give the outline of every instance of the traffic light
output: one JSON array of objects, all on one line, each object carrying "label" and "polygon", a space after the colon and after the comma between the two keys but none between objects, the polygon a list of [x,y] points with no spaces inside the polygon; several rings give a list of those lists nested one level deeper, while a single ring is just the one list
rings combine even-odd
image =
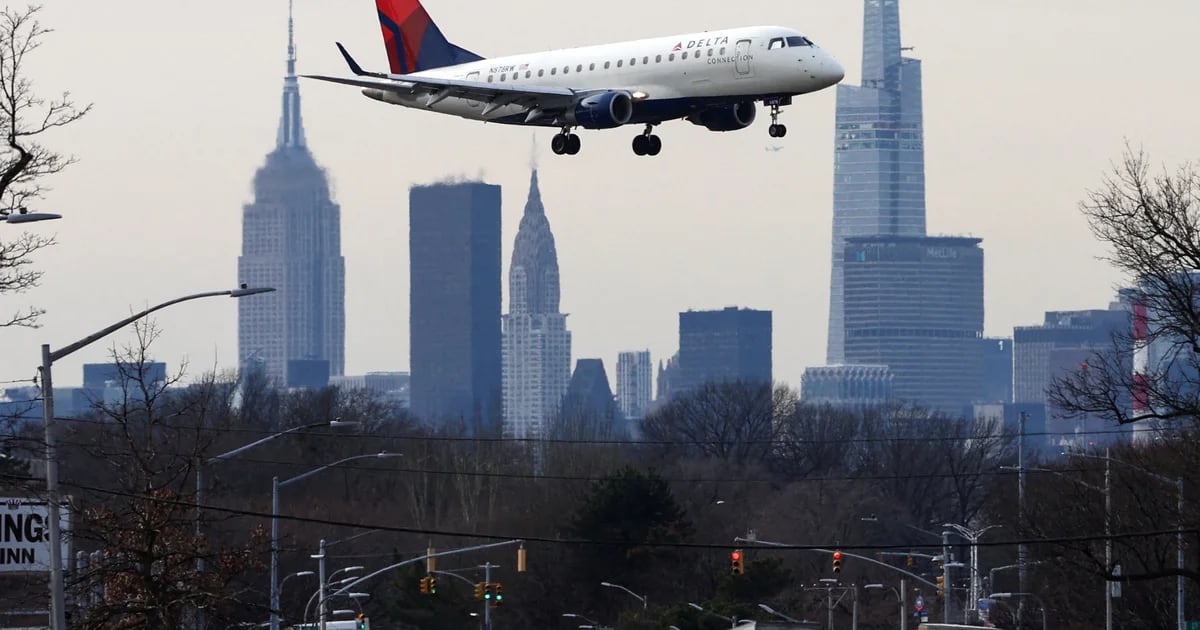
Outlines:
[{"label": "traffic light", "polygon": [[491,605],[492,608],[499,608],[503,602],[503,588],[501,583],[493,583],[494,595]]},{"label": "traffic light", "polygon": [[492,592],[493,584],[491,583],[483,583],[483,594],[482,598],[490,604],[493,599],[493,590]]},{"label": "traffic light", "polygon": [[436,594],[437,590],[437,579],[435,575],[431,575],[426,578],[428,581],[428,592],[431,594]]},{"label": "traffic light", "polygon": [[419,583],[419,587],[420,593],[425,594],[429,594],[430,590],[429,577],[422,577]]},{"label": "traffic light", "polygon": [[945,579],[943,575],[936,576],[937,592],[937,597],[942,598],[945,593],[944,589],[945,583]]},{"label": "traffic light", "polygon": [[832,555],[832,573],[838,573],[841,571],[842,563],[842,554],[839,549],[839,551],[835,551]]},{"label": "traffic light", "polygon": [[483,600],[485,596],[486,584],[481,582],[474,585],[474,598],[477,600]]},{"label": "traffic light", "polygon": [[523,544],[517,549],[517,572],[527,572],[527,565],[526,550]]},{"label": "traffic light", "polygon": [[911,555],[907,555],[905,563],[907,567],[912,567],[915,565],[915,561],[913,556]]},{"label": "traffic light", "polygon": [[744,555],[742,549],[736,549],[730,554],[731,566],[731,570],[734,575],[739,575],[744,574]]},{"label": "traffic light", "polygon": [[356,618],[356,630],[367,630],[368,626],[365,614],[359,613]]}]

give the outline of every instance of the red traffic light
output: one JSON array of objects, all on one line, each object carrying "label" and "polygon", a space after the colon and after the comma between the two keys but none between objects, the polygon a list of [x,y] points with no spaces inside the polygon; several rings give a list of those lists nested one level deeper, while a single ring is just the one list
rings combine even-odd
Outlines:
[{"label": "red traffic light", "polygon": [[731,560],[736,562],[736,561],[740,560],[742,556],[740,552],[736,551],[735,551],[731,553]]},{"label": "red traffic light", "polygon": [[835,551],[832,555],[833,559],[836,560],[841,560],[842,558],[842,553],[839,551]]}]

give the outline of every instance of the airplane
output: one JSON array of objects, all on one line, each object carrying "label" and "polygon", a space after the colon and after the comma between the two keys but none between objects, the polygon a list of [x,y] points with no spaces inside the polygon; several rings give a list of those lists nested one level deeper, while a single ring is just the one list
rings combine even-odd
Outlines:
[{"label": "airplane", "polygon": [[389,73],[364,71],[341,43],[336,44],[354,76],[301,75],[313,79],[360,87],[364,96],[381,102],[488,122],[561,128],[550,144],[554,154],[576,155],[582,146],[575,129],[597,130],[644,124],[644,131],[633,139],[632,150],[638,156],[659,154],[663,145],[653,128],[663,122],[682,119],[716,132],[735,131],[748,127],[756,120],[756,103],[761,101],[770,110],[769,136],[782,139],[788,131],[778,120],[782,107],[792,104],[792,97],[834,86],[844,78],[844,69],[834,57],[799,31],[777,26],[754,26],[524,54],[487,59],[449,42],[418,0],[375,0],[390,68]]}]

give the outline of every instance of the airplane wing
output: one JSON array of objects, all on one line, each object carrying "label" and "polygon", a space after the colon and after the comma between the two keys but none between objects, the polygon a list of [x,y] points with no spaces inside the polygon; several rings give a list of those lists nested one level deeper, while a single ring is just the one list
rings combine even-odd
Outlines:
[{"label": "airplane wing", "polygon": [[578,98],[579,94],[571,89],[541,86],[504,84],[399,74],[390,74],[366,72],[359,66],[339,42],[338,47],[354,74],[359,76],[354,78],[319,75],[301,75],[308,78],[342,84],[412,95],[426,94],[424,106],[428,107],[450,96],[479,101],[485,104],[483,115],[507,105],[522,105],[529,109],[527,123],[568,107]]}]

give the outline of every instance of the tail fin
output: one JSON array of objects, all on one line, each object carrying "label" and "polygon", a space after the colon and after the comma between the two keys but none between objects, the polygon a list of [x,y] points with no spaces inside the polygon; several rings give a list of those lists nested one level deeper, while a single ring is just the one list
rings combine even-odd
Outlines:
[{"label": "tail fin", "polygon": [[482,57],[448,42],[421,4],[419,0],[376,0],[383,37],[392,74],[405,74],[480,60]]}]

